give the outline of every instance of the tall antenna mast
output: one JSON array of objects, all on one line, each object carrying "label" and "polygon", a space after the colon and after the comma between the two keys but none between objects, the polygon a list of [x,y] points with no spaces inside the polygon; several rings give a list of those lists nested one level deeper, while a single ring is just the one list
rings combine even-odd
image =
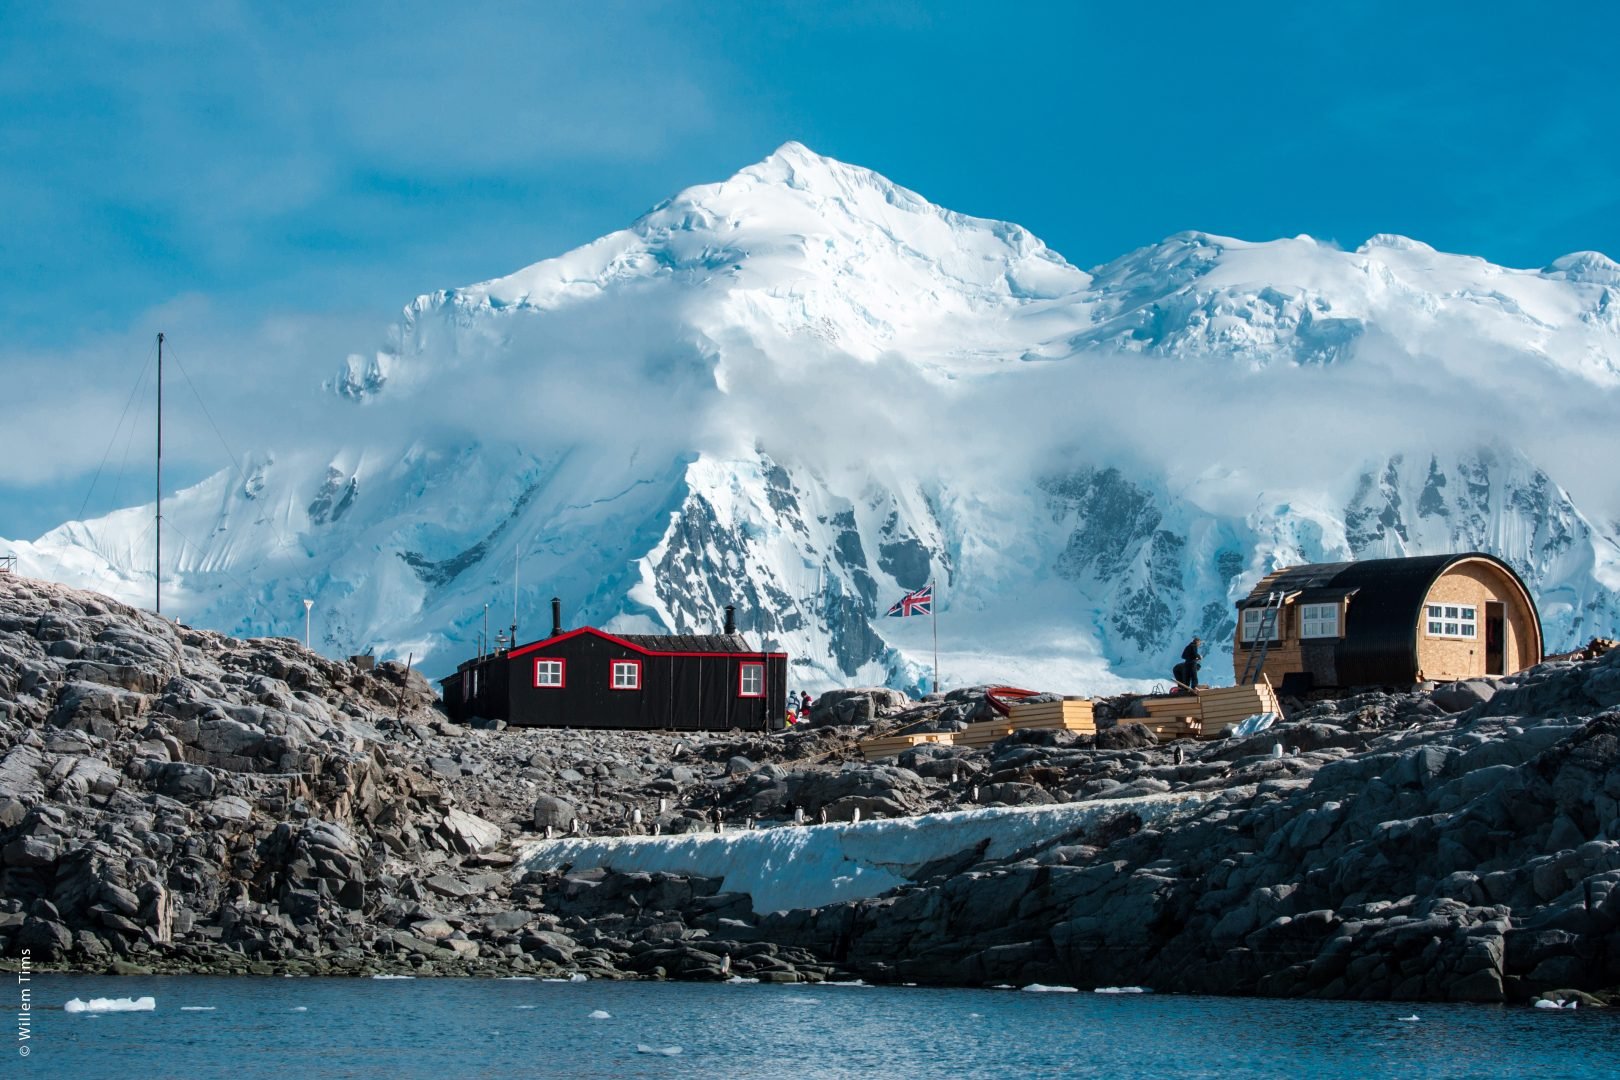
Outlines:
[{"label": "tall antenna mast", "polygon": [[161,467],[162,445],[162,355],[165,336],[160,331],[157,335],[157,412],[156,435],[156,510],[155,514],[156,538],[154,566],[155,574],[155,612],[161,615],[161,511],[162,471]]}]

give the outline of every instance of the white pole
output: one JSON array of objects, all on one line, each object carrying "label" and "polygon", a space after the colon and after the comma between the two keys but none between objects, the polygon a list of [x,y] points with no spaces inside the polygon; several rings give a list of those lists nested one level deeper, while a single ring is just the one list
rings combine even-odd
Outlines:
[{"label": "white pole", "polygon": [[932,579],[930,583],[931,599],[930,609],[933,628],[934,658],[933,685],[933,692],[938,693],[940,689],[939,684],[939,671],[937,621],[937,609],[939,598],[937,592],[934,588],[935,583]]},{"label": "white pole", "polygon": [[307,651],[310,647],[310,615],[314,600],[310,599],[304,599],[303,604],[305,608],[306,616],[305,641],[305,647]]}]

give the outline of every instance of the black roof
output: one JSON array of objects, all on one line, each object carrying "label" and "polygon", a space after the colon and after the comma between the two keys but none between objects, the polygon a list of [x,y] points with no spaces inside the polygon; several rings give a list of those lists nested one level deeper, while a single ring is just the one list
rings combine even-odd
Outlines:
[{"label": "black roof", "polygon": [[750,646],[741,634],[722,635],[657,635],[613,634],[616,638],[643,649],[662,652],[747,653],[756,653],[761,651]]},{"label": "black roof", "polygon": [[1237,606],[1243,608],[1265,605],[1269,592],[1279,590],[1299,604],[1330,602],[1354,596],[1347,610],[1344,635],[1337,648],[1335,660],[1341,685],[1399,684],[1412,681],[1418,669],[1416,628],[1421,607],[1435,581],[1449,568],[1463,561],[1482,560],[1492,564],[1522,591],[1535,621],[1539,652],[1539,619],[1527,588],[1511,566],[1496,557],[1480,552],[1307,565],[1284,569],[1262,579]]}]

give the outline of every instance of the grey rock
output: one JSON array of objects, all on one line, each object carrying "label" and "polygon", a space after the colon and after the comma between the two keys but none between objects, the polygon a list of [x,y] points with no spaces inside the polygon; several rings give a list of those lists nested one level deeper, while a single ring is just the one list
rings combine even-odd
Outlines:
[{"label": "grey rock", "polygon": [[162,794],[185,801],[208,798],[214,794],[217,784],[213,773],[205,767],[181,762],[165,762],[158,767],[156,775],[157,788]]},{"label": "grey rock", "polygon": [[542,831],[549,826],[556,830],[567,829],[579,814],[576,807],[569,801],[556,796],[542,795],[535,800],[532,810],[532,823],[536,831]]},{"label": "grey rock", "polygon": [[482,818],[458,809],[451,809],[446,814],[440,830],[464,854],[473,853],[498,844],[502,838],[502,832],[499,826]]}]

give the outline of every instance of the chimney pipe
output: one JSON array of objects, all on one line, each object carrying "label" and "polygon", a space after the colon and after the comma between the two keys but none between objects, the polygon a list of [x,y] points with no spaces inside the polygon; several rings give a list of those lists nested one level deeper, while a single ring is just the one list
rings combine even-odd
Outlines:
[{"label": "chimney pipe", "polygon": [[731,604],[727,604],[724,609],[725,614],[724,631],[725,635],[732,635],[736,633],[735,612],[735,606]]},{"label": "chimney pipe", "polygon": [[562,632],[561,601],[558,597],[551,598],[552,618],[552,637],[560,636]]}]

